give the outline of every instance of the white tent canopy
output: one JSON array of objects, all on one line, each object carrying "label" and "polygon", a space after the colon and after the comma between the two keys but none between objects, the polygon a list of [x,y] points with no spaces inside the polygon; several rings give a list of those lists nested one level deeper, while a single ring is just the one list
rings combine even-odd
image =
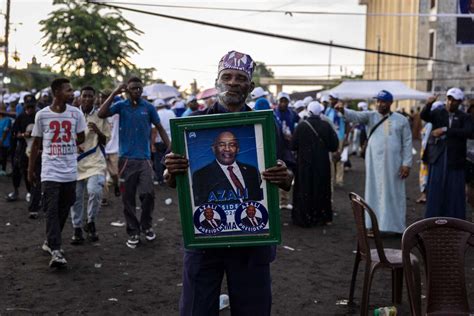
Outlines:
[{"label": "white tent canopy", "polygon": [[408,88],[402,81],[389,81],[381,80],[377,81],[367,80],[346,80],[337,86],[329,90],[322,91],[320,95],[328,95],[331,93],[336,93],[339,99],[369,99],[374,97],[382,90],[387,90],[392,94],[395,100],[403,100],[407,99],[420,100],[427,100],[432,94]]},{"label": "white tent canopy", "polygon": [[152,85],[144,86],[143,89],[143,94],[147,96],[149,99],[154,100],[159,98],[162,99],[166,99],[180,96],[180,93],[175,87],[164,84],[150,84]]}]

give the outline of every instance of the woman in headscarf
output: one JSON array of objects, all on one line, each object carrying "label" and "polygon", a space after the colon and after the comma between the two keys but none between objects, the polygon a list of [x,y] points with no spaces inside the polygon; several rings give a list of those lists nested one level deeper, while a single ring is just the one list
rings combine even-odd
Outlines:
[{"label": "woman in headscarf", "polygon": [[292,150],[295,150],[297,154],[297,165],[295,175],[295,181],[293,199],[294,207],[292,211],[292,219],[295,225],[305,227],[309,227],[318,224],[332,224],[331,181],[331,175],[329,153],[338,150],[338,138],[336,133],[329,123],[321,119],[320,115],[324,108],[319,102],[313,101],[308,106],[309,117],[298,124],[292,138]]}]

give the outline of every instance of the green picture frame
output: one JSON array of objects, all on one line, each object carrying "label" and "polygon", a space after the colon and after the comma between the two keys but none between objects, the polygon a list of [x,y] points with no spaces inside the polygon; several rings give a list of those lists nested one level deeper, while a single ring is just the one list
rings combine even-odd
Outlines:
[{"label": "green picture frame", "polygon": [[[281,231],[278,187],[260,178],[258,187],[255,183],[255,175],[261,176],[263,170],[276,165],[276,128],[272,110],[183,117],[170,120],[173,153],[184,155],[190,163],[187,173],[176,177],[184,245],[188,248],[206,248],[272,245],[281,243]],[[236,175],[245,184],[238,187],[228,169],[227,162],[222,161],[235,158]],[[248,222],[254,213],[251,226]],[[234,149],[234,155],[229,153]],[[234,189],[230,189],[232,184]]]}]

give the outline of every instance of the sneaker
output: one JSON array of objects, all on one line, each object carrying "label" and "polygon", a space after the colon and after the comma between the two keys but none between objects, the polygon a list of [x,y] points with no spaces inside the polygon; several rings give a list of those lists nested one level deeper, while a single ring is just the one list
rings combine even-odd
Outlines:
[{"label": "sneaker", "polygon": [[108,206],[109,205],[108,200],[104,198],[104,199],[101,200],[101,206]]},{"label": "sneaker", "polygon": [[97,242],[99,239],[98,235],[96,231],[95,224],[94,222],[89,222],[91,223],[87,223],[84,227],[84,231],[87,233],[87,237],[89,241],[93,242]]},{"label": "sneaker", "polygon": [[6,201],[10,202],[17,201],[18,197],[18,194],[15,192],[11,192],[5,197]]},{"label": "sneaker", "polygon": [[53,250],[51,254],[51,259],[49,265],[51,267],[59,268],[64,267],[67,263],[67,262],[62,253],[58,250]]},{"label": "sneaker", "polygon": [[38,212],[29,212],[29,219],[37,219],[39,217]]},{"label": "sneaker", "polygon": [[158,186],[159,185],[159,181],[155,181],[157,180],[153,181],[153,185]]},{"label": "sneaker", "polygon": [[149,241],[154,241],[152,240],[156,239],[156,234],[154,232],[152,228],[145,230],[145,238]]},{"label": "sneaker", "polygon": [[287,204],[285,208],[289,210],[292,210],[293,209],[293,205],[291,204]]},{"label": "sneaker", "polygon": [[26,202],[30,203],[31,199],[31,193],[28,192],[25,197]]},{"label": "sneaker", "polygon": [[72,239],[71,242],[72,245],[79,245],[83,243],[84,242],[84,238],[82,233],[82,229],[80,228],[74,228],[74,233],[71,239]]},{"label": "sneaker", "polygon": [[[51,248],[49,246],[47,241],[45,240],[42,246],[42,250],[50,254],[52,254]],[[60,251],[63,255],[65,253],[63,249],[61,247]]]},{"label": "sneaker", "polygon": [[129,236],[128,241],[127,239],[126,245],[130,248],[135,249],[138,245],[140,242],[140,240],[139,235],[131,235],[133,236]]}]

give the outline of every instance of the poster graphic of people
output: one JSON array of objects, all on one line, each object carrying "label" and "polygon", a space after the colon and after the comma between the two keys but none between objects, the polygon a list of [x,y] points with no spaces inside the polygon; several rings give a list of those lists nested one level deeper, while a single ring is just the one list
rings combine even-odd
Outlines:
[{"label": "poster graphic of people", "polygon": [[187,156],[189,157],[190,166],[188,176],[192,191],[191,195],[192,199],[194,231],[196,237],[203,236],[260,235],[269,233],[268,207],[266,192],[266,184],[261,178],[261,173],[265,168],[264,162],[263,133],[261,124],[205,129],[187,130],[185,135]]}]

